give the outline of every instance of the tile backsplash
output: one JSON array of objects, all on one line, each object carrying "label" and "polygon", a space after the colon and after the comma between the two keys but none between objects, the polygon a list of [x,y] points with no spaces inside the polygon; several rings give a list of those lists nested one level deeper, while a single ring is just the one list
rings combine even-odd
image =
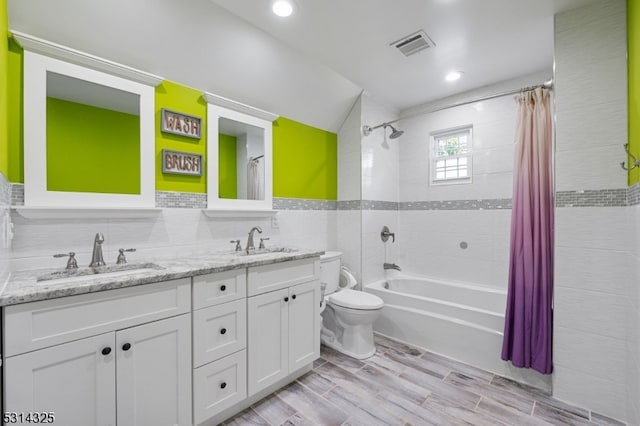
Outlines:
[{"label": "tile backsplash", "polygon": [[10,219],[10,211],[12,186],[6,178],[4,174],[0,173],[0,289],[7,278],[9,272],[10,242],[7,238],[12,231]]}]

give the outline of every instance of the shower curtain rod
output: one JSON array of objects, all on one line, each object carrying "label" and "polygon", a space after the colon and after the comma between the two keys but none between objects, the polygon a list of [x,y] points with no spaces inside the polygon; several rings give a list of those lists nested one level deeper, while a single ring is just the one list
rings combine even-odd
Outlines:
[{"label": "shower curtain rod", "polygon": [[520,93],[541,87],[551,89],[553,88],[553,84],[552,79],[548,81],[537,85],[525,87],[519,89],[515,89],[491,95],[487,95],[475,98],[465,101],[458,102],[424,111],[408,115],[387,123],[385,124],[391,124],[403,120],[415,117],[421,115],[431,113],[469,104],[482,101],[489,100],[514,94]]}]

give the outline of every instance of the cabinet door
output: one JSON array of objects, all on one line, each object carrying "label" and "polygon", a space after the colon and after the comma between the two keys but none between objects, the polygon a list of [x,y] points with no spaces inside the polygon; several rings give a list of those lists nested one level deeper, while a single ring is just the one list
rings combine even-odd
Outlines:
[{"label": "cabinet door", "polygon": [[294,286],[289,289],[289,371],[292,372],[312,362],[320,356],[320,315],[319,311],[320,295],[320,285],[318,280]]},{"label": "cabinet door", "polygon": [[289,301],[288,288],[248,298],[248,388],[250,396],[288,375],[288,308]]},{"label": "cabinet door", "polygon": [[55,424],[72,426],[103,425],[116,426],[116,415],[115,334],[112,332],[7,358],[4,365],[5,386],[4,390],[5,404],[4,411],[22,413],[47,411],[55,414]]},{"label": "cabinet door", "polygon": [[116,332],[117,382],[117,414],[118,426],[134,425],[138,426],[191,425],[191,338],[190,315],[186,314]]}]

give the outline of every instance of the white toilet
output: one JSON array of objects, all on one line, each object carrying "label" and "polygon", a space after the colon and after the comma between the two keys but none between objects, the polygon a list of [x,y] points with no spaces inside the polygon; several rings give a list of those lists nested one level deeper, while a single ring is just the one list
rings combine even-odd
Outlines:
[{"label": "white toilet", "polygon": [[341,252],[326,252],[321,258],[321,282],[326,284],[324,302],[321,309],[322,315],[322,322],[321,339],[322,343],[340,352],[357,359],[365,359],[375,354],[372,324],[378,318],[384,305],[384,301],[375,295],[352,289],[357,283],[352,274],[341,266]]}]

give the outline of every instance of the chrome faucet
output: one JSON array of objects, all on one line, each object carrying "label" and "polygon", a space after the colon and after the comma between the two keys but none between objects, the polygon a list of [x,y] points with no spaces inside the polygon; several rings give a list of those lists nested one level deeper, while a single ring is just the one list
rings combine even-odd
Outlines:
[{"label": "chrome faucet", "polygon": [[401,271],[401,268],[397,265],[393,263],[386,263],[386,261],[383,265],[383,267],[385,270],[390,269]]},{"label": "chrome faucet", "polygon": [[255,250],[253,235],[255,231],[258,231],[258,233],[262,233],[262,229],[258,226],[254,227],[249,231],[248,238],[246,246],[246,251],[248,254],[251,250]]},{"label": "chrome faucet", "polygon": [[91,262],[88,267],[98,267],[106,265],[103,258],[102,245],[104,241],[104,237],[102,233],[98,233],[95,235],[94,244],[92,258]]}]

